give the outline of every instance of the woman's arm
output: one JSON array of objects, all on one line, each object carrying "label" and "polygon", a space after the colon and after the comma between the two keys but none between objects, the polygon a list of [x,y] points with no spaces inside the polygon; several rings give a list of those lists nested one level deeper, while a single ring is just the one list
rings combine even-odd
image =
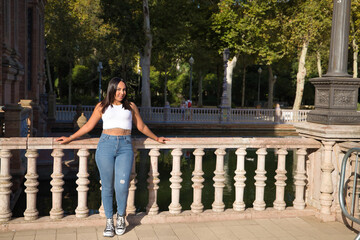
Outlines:
[{"label": "woman's arm", "polygon": [[136,105],[132,102],[131,101],[130,105],[133,111],[133,122],[137,129],[145,135],[160,143],[165,143],[165,141],[169,141],[169,139],[162,137],[157,137],[147,126],[143,121],[141,117],[138,109]]},{"label": "woman's arm", "polygon": [[60,142],[61,144],[65,144],[70,142],[80,137],[89,132],[94,128],[101,118],[102,114],[101,112],[102,108],[100,105],[100,103],[98,103],[95,108],[90,118],[85,125],[81,127],[78,131],[68,137],[63,136],[56,139],[56,141]]}]

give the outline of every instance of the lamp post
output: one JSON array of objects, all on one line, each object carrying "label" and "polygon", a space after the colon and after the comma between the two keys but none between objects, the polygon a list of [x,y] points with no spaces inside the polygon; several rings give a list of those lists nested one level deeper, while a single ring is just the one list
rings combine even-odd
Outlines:
[{"label": "lamp post", "polygon": [[261,77],[262,69],[260,66],[258,70],[259,75],[258,82],[258,88],[257,101],[258,105],[260,102],[260,81]]},{"label": "lamp post", "polygon": [[221,99],[221,106],[222,108],[229,107],[229,104],[227,94],[227,72],[228,60],[230,56],[230,50],[227,48],[226,48],[223,53],[224,69],[223,87],[223,91]]},{"label": "lamp post", "polygon": [[194,58],[191,56],[189,60],[190,66],[190,86],[189,95],[189,99],[191,102],[192,90],[192,66],[194,62]]},{"label": "lamp post", "polygon": [[97,66],[97,70],[99,73],[99,103],[101,100],[101,70],[103,69],[102,62],[99,62],[99,65]]}]

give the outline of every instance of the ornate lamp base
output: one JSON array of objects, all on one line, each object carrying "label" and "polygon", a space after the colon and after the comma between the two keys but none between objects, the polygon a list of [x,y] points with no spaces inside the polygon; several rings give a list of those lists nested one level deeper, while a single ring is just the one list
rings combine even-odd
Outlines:
[{"label": "ornate lamp base", "polygon": [[356,112],[358,99],[358,89],[360,86],[360,78],[338,77],[323,77],[321,78],[315,78],[310,80],[315,87],[315,110],[308,113],[307,121],[310,122],[331,125],[340,125],[344,124],[349,125],[355,125],[360,124],[360,113]]}]

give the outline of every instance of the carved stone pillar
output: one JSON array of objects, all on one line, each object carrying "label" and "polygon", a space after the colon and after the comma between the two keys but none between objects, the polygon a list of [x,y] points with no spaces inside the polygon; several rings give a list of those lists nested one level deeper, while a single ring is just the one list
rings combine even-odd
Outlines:
[{"label": "carved stone pillar", "polygon": [[275,186],[276,184],[276,199],[273,204],[274,204],[274,209],[281,210],[285,210],[286,204],[284,200],[284,194],[285,190],[286,182],[285,182],[287,178],[286,175],[287,171],[285,170],[286,162],[286,155],[289,153],[284,149],[279,149],[277,153],[278,153],[278,164],[276,172],[277,173],[275,177],[276,181]]},{"label": "carved stone pillar", "polygon": [[149,177],[147,180],[148,184],[149,196],[149,200],[148,204],[146,208],[148,214],[150,215],[154,215],[158,214],[159,208],[157,204],[157,191],[159,188],[158,183],[160,182],[158,169],[158,158],[160,155],[159,149],[155,148],[150,150],[149,154],[150,158],[150,166]]},{"label": "carved stone pillar", "polygon": [[54,149],[51,155],[54,159],[53,164],[53,173],[51,174],[52,180],[50,183],[52,186],[51,190],[52,194],[52,208],[50,212],[50,218],[53,219],[59,219],[63,217],[64,212],[62,208],[62,195],[64,182],[63,179],[64,176],[62,172],[62,158],[64,154],[62,149]]},{"label": "carved stone pillar", "polygon": [[266,185],[265,182],[267,178],[265,175],[266,174],[265,167],[265,157],[267,154],[266,148],[261,148],[256,151],[257,157],[258,155],[257,163],[256,176],[254,177],[256,181],[255,183],[256,189],[256,194],[254,204],[253,202],[254,210],[260,211],[265,210],[265,206],[266,206],[264,199],[264,190]]},{"label": "carved stone pillar", "polygon": [[26,180],[27,181],[23,184],[26,186],[25,192],[27,197],[26,198],[26,203],[27,207],[24,213],[24,220],[34,220],[38,218],[38,211],[36,207],[36,203],[38,188],[39,182],[37,181],[38,177],[36,165],[36,160],[38,156],[37,150],[33,149],[28,149],[25,155],[27,158],[27,172],[25,176]]},{"label": "carved stone pillar", "polygon": [[216,168],[214,172],[215,176],[213,178],[214,182],[215,193],[215,197],[214,201],[212,205],[212,208],[214,212],[223,212],[225,207],[225,205],[223,201],[223,189],[225,186],[224,181],[225,183],[224,170],[224,157],[226,153],[225,149],[220,148],[215,151],[216,156]]},{"label": "carved stone pillar", "polygon": [[89,212],[89,210],[87,206],[87,195],[88,189],[89,191],[88,185],[90,182],[88,179],[89,174],[88,173],[87,166],[87,162],[89,154],[89,153],[88,149],[81,149],[78,151],[79,161],[79,171],[77,175],[78,179],[76,182],[78,186],[77,188],[78,194],[78,205],[75,211],[76,215],[76,217],[81,218],[87,217]]},{"label": "carved stone pillar", "polygon": [[307,153],[306,149],[301,148],[297,150],[296,155],[297,153],[297,165],[296,174],[294,177],[295,181],[294,183],[296,187],[295,199],[293,203],[294,208],[297,209],[301,210],[305,208],[305,193],[306,179],[305,161],[305,157]]},{"label": "carved stone pillar", "polygon": [[191,205],[191,211],[195,213],[200,213],[203,211],[202,196],[202,190],[203,186],[204,178],[202,177],[204,173],[202,170],[202,160],[205,153],[204,152],[202,148],[197,148],[199,149],[195,149],[194,153],[195,157],[195,167],[193,172],[193,176],[191,180],[193,181],[193,186],[192,184],[193,190],[193,202]]},{"label": "carved stone pillar", "polygon": [[135,198],[136,184],[137,183],[136,176],[137,176],[135,167],[136,163],[136,158],[138,153],[136,149],[134,149],[134,157],[132,171],[130,177],[129,191],[128,195],[126,212],[129,214],[135,214],[136,212],[135,202]]},{"label": "carved stone pillar", "polygon": [[11,181],[10,168],[10,159],[12,155],[9,149],[1,149],[0,152],[1,161],[0,166],[0,222],[6,222],[10,220],[12,215],[12,213],[10,209],[10,199],[11,189],[10,189],[12,185]]},{"label": "carved stone pillar", "polygon": [[245,211],[244,194],[245,183],[246,179],[245,174],[246,174],[245,167],[245,157],[247,153],[245,148],[238,148],[235,153],[237,156],[237,167],[235,171],[235,178],[234,176],[235,184],[235,201],[233,204],[233,209],[236,211]]},{"label": "carved stone pillar", "polygon": [[170,187],[171,189],[171,197],[172,201],[169,207],[169,212],[172,214],[176,214],[181,213],[182,208],[180,204],[180,192],[182,179],[181,176],[182,174],[180,168],[180,162],[182,154],[182,153],[181,149],[174,149],[171,153],[172,157],[173,155],[173,162],[171,175],[173,176],[169,179],[171,183]]},{"label": "carved stone pillar", "polygon": [[334,169],[334,167],[332,163],[332,147],[335,143],[336,142],[324,141],[323,142],[324,148],[324,152],[322,157],[321,168],[321,185],[320,189],[321,193],[320,200],[321,207],[320,212],[321,214],[330,215],[331,213],[331,208],[333,199],[332,192],[333,194],[332,172]]}]

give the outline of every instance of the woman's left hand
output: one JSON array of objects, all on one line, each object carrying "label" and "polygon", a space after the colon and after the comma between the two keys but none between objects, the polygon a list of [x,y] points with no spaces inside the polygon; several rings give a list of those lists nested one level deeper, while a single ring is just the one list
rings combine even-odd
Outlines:
[{"label": "woman's left hand", "polygon": [[167,142],[165,141],[169,141],[171,140],[164,137],[158,137],[156,141],[160,143],[164,143],[163,144]]}]

